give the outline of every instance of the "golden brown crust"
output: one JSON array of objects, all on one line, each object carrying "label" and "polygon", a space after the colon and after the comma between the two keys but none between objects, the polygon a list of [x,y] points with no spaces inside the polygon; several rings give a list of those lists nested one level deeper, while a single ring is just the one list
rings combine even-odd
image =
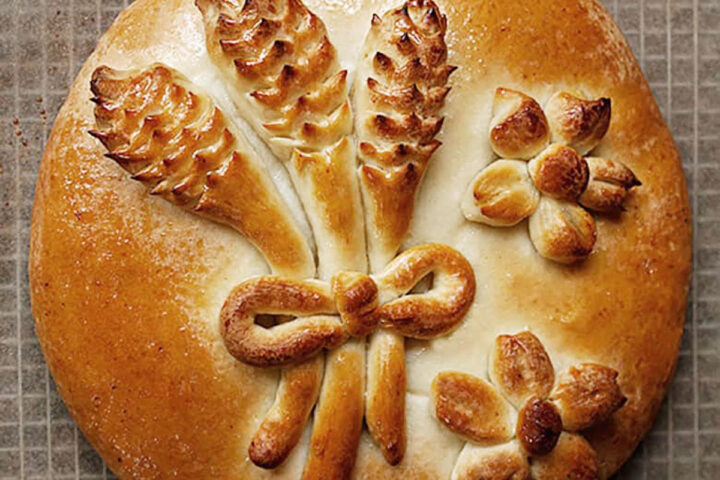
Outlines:
[{"label": "golden brown crust", "polygon": [[349,478],[355,462],[362,425],[364,406],[365,378],[363,374],[365,366],[365,339],[354,339],[341,347],[328,353],[325,376],[319,402],[315,410],[313,431],[310,446],[310,450],[302,475],[302,480],[332,480]]},{"label": "golden brown crust", "polygon": [[365,203],[371,268],[377,270],[383,267],[397,252],[408,230],[413,213],[416,193],[427,168],[430,158],[440,144],[434,138],[442,127],[443,119],[439,114],[449,90],[447,80],[454,68],[446,65],[447,49],[445,44],[446,18],[432,0],[410,0],[380,16],[373,16],[358,70],[355,97],[360,158],[362,162],[360,178]]},{"label": "golden brown crust", "polygon": [[358,187],[355,178],[355,149],[349,137],[344,137],[336,143],[318,152],[304,152],[294,150],[290,160],[292,176],[312,226],[318,250],[318,274],[320,278],[328,279],[339,269],[365,270],[363,226]]},{"label": "golden brown crust", "polygon": [[[161,21],[153,2],[140,2],[127,11],[100,43],[98,49],[81,71],[49,137],[37,186],[33,225],[31,289],[37,330],[59,391],[85,435],[119,478],[208,478],[226,475],[244,479],[256,474],[241,460],[254,427],[245,412],[262,410],[272,388],[265,375],[249,367],[237,366],[214,347],[217,325],[208,326],[203,319],[217,319],[217,310],[208,304],[201,290],[215,282],[219,263],[243,264],[248,273],[263,273],[262,259],[233,231],[188,214],[161,201],[151,200],[139,183],[128,181],[126,172],[104,156],[105,148],[86,133],[95,126],[89,86],[92,72],[101,64],[122,65],[122,56],[107,49],[123,37],[137,46],[154,42],[159,28],[171,19],[166,13],[188,11],[180,1],[163,2]],[[153,60],[142,60],[133,66],[145,67]]]},{"label": "golden brown crust", "polygon": [[518,91],[500,87],[496,90],[493,105],[493,117],[490,124],[490,143],[495,153],[502,158],[528,160],[538,154],[548,145],[550,138],[550,131],[547,120],[541,106],[532,98]]},{"label": "golden brown crust", "polygon": [[642,185],[633,172],[626,166],[620,162],[597,157],[589,157],[585,159],[589,168],[589,182],[586,189],[579,198],[579,203],[590,210],[607,213],[615,213],[623,209],[623,205],[631,188]]},{"label": "golden brown crust", "polygon": [[566,373],[560,375],[558,384],[552,395],[552,400],[560,409],[564,428],[569,431],[578,431],[585,430],[606,420],[626,403],[626,398],[621,391],[617,380],[618,372],[613,369],[600,365],[587,363],[571,367]]},{"label": "golden brown crust", "polygon": [[565,144],[578,151],[581,155],[585,155],[594,149],[605,135],[609,128],[611,115],[611,99],[602,97],[596,100],[587,100],[565,91],[561,91],[553,95],[546,106],[546,111],[552,133],[553,141]]},{"label": "golden brown crust", "polygon": [[550,453],[555,447],[563,428],[563,424],[558,410],[551,402],[537,397],[533,397],[527,401],[519,413],[515,433],[524,451],[533,456],[541,456]]},{"label": "golden brown crust", "polygon": [[470,184],[464,198],[461,206],[464,215],[468,220],[494,226],[514,226],[532,214],[538,206],[539,194],[530,177],[526,162],[514,160],[498,160],[479,172]]},{"label": "golden brown crust", "polygon": [[492,447],[483,447],[467,444],[462,451],[453,471],[451,480],[525,480],[529,477],[530,469],[526,456],[521,452],[519,446],[514,442]]},{"label": "golden brown crust", "polygon": [[362,210],[354,168],[356,164],[354,145],[349,137],[353,124],[347,90],[347,72],[339,69],[336,51],[329,39],[324,23],[299,0],[257,0],[245,2],[218,0],[197,0],[196,4],[203,14],[207,47],[211,58],[220,68],[232,89],[232,97],[244,117],[281,160],[289,160],[288,167],[317,239],[319,277],[326,279],[339,269],[363,270],[365,266]]},{"label": "golden brown crust", "polygon": [[285,389],[277,392],[275,402],[264,418],[252,439],[248,450],[249,458],[257,465],[264,468],[276,468],[286,460],[299,441],[314,404],[318,397],[322,383],[324,359],[320,355],[294,366],[283,369],[282,374],[283,378],[279,385],[279,389]]},{"label": "golden brown crust", "polygon": [[[257,101],[271,133],[299,140],[304,136],[303,130],[319,126],[316,122],[346,108],[345,72],[337,69],[336,51],[328,37],[324,23],[299,0],[283,0],[279,1],[257,0],[242,2],[218,0],[197,0],[196,4],[204,16],[206,41],[213,60],[222,67],[234,70],[235,75],[230,76],[232,83]],[[344,129],[335,130],[335,139],[325,144],[332,145],[349,132],[347,124]],[[316,150],[306,143],[298,143],[297,147],[303,150]]]},{"label": "golden brown crust", "polygon": [[99,129],[90,131],[110,151],[107,155],[149,188],[151,194],[161,196],[172,203],[192,210],[198,205],[201,197],[211,185],[210,176],[217,173],[231,161],[235,139],[229,130],[223,114],[215,107],[207,96],[195,94],[182,85],[188,82],[177,73],[160,64],[139,71],[121,72],[105,66],[98,67],[93,73],[90,88],[94,95],[95,117]]},{"label": "golden brown crust", "polygon": [[557,262],[570,264],[583,260],[589,256],[592,251],[596,241],[597,233],[595,221],[590,214],[576,204],[542,196],[537,209],[529,219],[529,232],[533,245],[541,256]]},{"label": "golden brown crust", "polygon": [[473,442],[488,445],[500,444],[508,441],[512,438],[513,432],[511,420],[511,411],[507,403],[488,382],[472,375],[455,372],[442,372],[434,378],[431,388],[431,396],[434,414],[442,424],[455,433]]},{"label": "golden brown crust", "polygon": [[491,354],[490,365],[490,377],[493,383],[504,397],[514,406],[519,409],[531,397],[546,398],[550,393],[554,385],[555,375],[552,363],[544,347],[538,338],[529,331],[525,331],[514,335],[501,335],[497,337]]},{"label": "golden brown crust", "polygon": [[366,404],[366,423],[371,434],[389,465],[397,465],[402,461],[407,445],[405,401],[407,384],[404,342],[404,338],[396,333],[388,331],[382,331],[374,334],[369,340],[368,357]]},{"label": "golden brown crust", "polygon": [[279,273],[303,277],[312,275],[314,264],[310,250],[255,153],[232,132],[234,128],[206,94],[191,91],[196,88],[177,72],[160,64],[139,71],[123,72],[105,66],[95,69],[91,81],[97,129],[90,132],[109,150],[108,156],[132,174],[132,178],[145,184],[152,195],[158,195],[174,204],[232,226],[249,239],[263,253],[274,270]]},{"label": "golden brown crust", "polygon": [[[477,238],[478,249],[469,257],[483,288],[459,333],[408,354],[408,384],[421,399],[428,384],[418,373],[439,355],[449,364],[484,370],[482,357],[495,336],[493,321],[499,317],[510,331],[529,326],[543,335],[549,353],[603,363],[619,371],[619,383],[628,395],[627,404],[606,422],[584,433],[597,451],[598,478],[608,478],[631,453],[651,423],[671,379],[682,329],[690,255],[688,203],[678,153],[628,46],[602,6],[590,0],[490,0],[446,2],[451,61],[460,65],[446,108],[445,147],[436,153],[438,162],[428,171],[409,238],[412,243],[441,240],[469,252],[468,237]],[[121,478],[266,478],[247,458],[247,448],[261,415],[269,408],[276,385],[274,374],[241,365],[224,352],[214,323],[225,293],[248,276],[268,273],[261,259],[235,234],[151,198],[114,163],[103,158],[102,146],[84,132],[93,128],[89,76],[98,64],[137,69],[158,60],[172,65],[222,98],[224,94],[202,79],[208,71],[199,14],[188,0],[141,0],[120,16],[78,79],[50,137],[41,168],[34,211],[30,269],[33,310],[42,346],[59,390],[86,437]],[[577,86],[591,98],[612,97],[613,121],[598,155],[625,163],[644,183],[627,198],[620,221],[597,216],[598,241],[589,260],[569,269],[538,258],[526,243],[524,228],[500,232],[459,225],[456,192],[476,174],[484,159],[459,141],[487,128],[483,116],[498,85],[508,85],[543,99],[548,85]],[[354,478],[389,480],[401,475],[410,480],[448,478],[453,465],[446,462],[462,447],[424,424],[408,423],[408,454],[398,467],[389,467],[368,439]],[[344,60],[351,64],[371,13],[379,3],[308,0],[334,36]],[[304,442],[271,476],[294,479],[302,468]]]},{"label": "golden brown crust", "polygon": [[531,465],[531,479],[536,480],[555,480],[559,479],[576,480],[599,480],[600,476],[596,453],[585,439],[579,435],[563,433],[560,437],[556,447],[548,455],[536,457]]},{"label": "golden brown crust", "polygon": [[574,149],[558,144],[553,144],[546,149],[538,156],[528,163],[529,172],[534,184],[542,193],[557,199],[575,203],[588,185],[589,172],[587,163]]},{"label": "golden brown crust", "polygon": [[[368,237],[370,261],[374,269],[383,267],[395,254],[410,225],[414,204],[414,196],[425,172],[425,164],[412,162],[390,170],[385,170],[372,165],[362,165],[359,172],[361,188],[366,205],[373,211],[373,217],[368,219]],[[377,251],[373,254],[373,244]]]}]

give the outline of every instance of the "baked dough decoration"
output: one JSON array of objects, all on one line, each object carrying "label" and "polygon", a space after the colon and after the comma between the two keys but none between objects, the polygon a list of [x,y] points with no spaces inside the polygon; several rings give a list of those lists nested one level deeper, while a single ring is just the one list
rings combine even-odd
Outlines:
[{"label": "baked dough decoration", "polygon": [[[412,0],[380,16],[373,15],[358,65],[354,90],[355,119],[361,165],[359,175],[364,204],[369,263],[373,272],[380,271],[397,253],[410,225],[414,210],[415,197],[433,154],[441,144],[435,137],[443,123],[441,109],[450,90],[447,80],[456,67],[447,65],[446,18],[432,1]],[[406,392],[405,343],[403,336],[390,330],[383,330],[371,336],[368,352],[366,409],[365,416],[369,432],[388,463],[395,465],[402,460],[406,446],[405,407]]]},{"label": "baked dough decoration", "polygon": [[[318,280],[311,251],[254,149],[209,97],[174,69],[158,64],[126,73],[99,66],[91,81],[97,128],[90,133],[102,142],[111,158],[156,195],[191,212],[228,225],[249,239],[266,258],[274,274],[247,280],[231,291],[220,314],[221,334],[229,353],[244,363],[259,367],[284,367],[274,403],[262,421],[249,447],[249,458],[260,467],[273,468],[281,464],[296,445],[315,405],[313,435],[303,478],[346,478],[352,470],[363,418],[365,339],[370,334],[366,416],[370,431],[390,465],[400,463],[405,452],[405,369],[404,338],[432,339],[449,333],[461,322],[475,298],[475,280],[471,266],[459,252],[440,244],[417,245],[396,257],[411,222],[415,197],[430,158],[441,143],[434,138],[444,122],[439,114],[449,89],[447,81],[454,68],[446,64],[446,20],[432,0],[411,0],[381,16],[373,15],[355,94],[361,166],[356,169],[352,114],[346,85],[347,71],[340,70],[323,22],[298,0],[269,1],[197,0],[205,22],[208,51],[232,88],[232,96],[248,123],[285,164],[310,221],[318,251]],[[361,190],[365,205],[371,274],[364,273],[367,267]],[[430,276],[433,283],[426,292],[410,292]],[[320,353],[329,350],[325,364]]]},{"label": "baked dough decoration", "polygon": [[[339,68],[336,51],[329,39],[324,23],[299,0],[197,0],[196,4],[203,16],[208,53],[223,75],[232,97],[244,118],[278,158],[284,161],[312,228],[318,253],[318,275],[327,281],[338,270],[365,271],[366,253],[361,201],[355,172],[356,158],[354,143],[350,138],[353,123],[347,88],[347,72]],[[329,353],[319,403],[316,409],[310,457],[306,467],[306,475],[312,478],[316,471],[327,470],[329,477],[346,475],[352,467],[362,426],[364,383],[364,341],[354,340]],[[315,361],[315,375],[306,375],[305,368],[283,373],[276,400],[251,444],[251,459],[258,465],[272,467],[284,461],[284,455],[259,455],[258,452],[289,452],[295,444],[273,449],[269,445],[283,444],[279,439],[270,438],[275,418],[279,418],[285,405],[297,405],[296,418],[300,419],[300,412],[309,412],[318,397],[307,396],[304,404],[284,395],[296,395],[285,383],[309,382],[302,390],[315,391],[315,379],[322,377],[321,362]],[[333,429],[333,421],[345,427]],[[317,452],[322,452],[322,459],[317,459]],[[305,425],[306,415],[299,423]]]},{"label": "baked dough decoration", "polygon": [[91,81],[97,128],[89,133],[101,141],[108,151],[107,155],[149,188],[149,192],[185,209],[233,227],[251,241],[264,255],[272,269],[278,273],[301,277],[312,276],[314,272],[312,253],[302,233],[296,225],[267,172],[255,153],[208,95],[201,92],[178,72],[161,65],[154,65],[142,70],[120,72],[107,67],[99,67],[94,73]]},{"label": "baked dough decoration", "polygon": [[[278,276],[257,277],[242,283],[231,292],[220,314],[222,335],[229,352],[238,359],[248,364],[262,367],[285,365],[300,361],[316,354],[323,349],[336,348],[350,337],[364,337],[379,327],[388,329],[410,338],[428,340],[447,334],[457,326],[469,309],[475,294],[475,281],[471,266],[460,253],[443,244],[427,244],[408,249],[392,261],[381,274],[367,275],[357,272],[338,272],[329,283],[316,280],[300,281]],[[256,323],[257,315],[285,315],[293,318],[271,328]],[[432,273],[434,280],[432,287],[426,292],[408,294],[420,281]]]},{"label": "baked dough decoration", "polygon": [[467,441],[455,465],[452,480],[468,480],[480,478],[490,480],[513,479],[555,480],[562,478],[589,480],[598,479],[597,455],[580,433],[607,420],[626,402],[617,381],[618,373],[611,368],[592,363],[583,363],[570,367],[556,378],[551,360],[541,341],[528,330],[514,335],[501,335],[496,339],[489,363],[489,376],[492,383],[473,375],[451,371],[439,373],[432,382],[431,392],[434,414],[440,423]]},{"label": "baked dough decoration", "polygon": [[[315,407],[312,438],[303,478],[348,478],[353,467],[363,418],[388,464],[397,465],[405,455],[405,337],[428,340],[448,334],[461,323],[474,300],[476,285],[472,267],[460,253],[442,244],[425,244],[398,253],[410,226],[416,194],[439,141],[435,138],[443,123],[441,110],[450,89],[447,82],[455,67],[447,65],[446,20],[432,0],[410,0],[381,16],[373,15],[359,65],[351,111],[346,71],[339,69],[336,53],[322,21],[297,0],[196,0],[204,19],[209,53],[222,72],[242,115],[286,167],[312,226],[318,254],[318,270],[311,249],[256,152],[245,137],[204,92],[177,71],[160,64],[126,72],[99,66],[91,80],[97,128],[89,132],[106,146],[107,154],[154,195],[186,210],[234,228],[262,252],[273,274],[247,279],[231,291],[220,312],[220,332],[228,352],[239,361],[260,368],[283,367],[275,399],[249,445],[249,459],[262,468],[279,467],[297,444]],[[625,402],[615,370],[589,362],[572,366],[556,378],[554,367],[539,338],[527,331],[497,337],[490,360],[490,382],[469,374],[442,371],[432,382],[431,398],[436,419],[467,442],[453,469],[452,479],[598,479],[597,455],[580,433],[609,419]],[[630,169],[617,161],[589,156],[610,127],[610,99],[587,100],[569,92],[557,92],[543,109],[531,96],[501,87],[496,92],[490,131],[490,145],[499,158],[473,178],[461,206],[466,219],[493,226],[512,226],[529,217],[530,238],[541,256],[564,264],[579,261],[591,254],[596,238],[595,219],[587,212],[617,213],[632,188],[641,184]],[[365,337],[370,339],[365,383]],[[430,277],[430,286],[423,292],[417,287]]]},{"label": "baked dough decoration", "polygon": [[[305,360],[325,349],[337,348],[351,337],[364,337],[380,327],[408,337],[427,340],[447,334],[457,326],[470,308],[475,292],[474,274],[467,260],[455,250],[440,244],[428,244],[411,248],[394,259],[381,274],[369,276],[358,272],[341,272],[335,275],[330,283],[314,280],[300,281],[278,276],[259,277],[244,282],[231,292],[220,314],[221,330],[228,351],[239,360],[251,365],[265,367],[291,364]],[[292,380],[288,377],[280,386],[285,390],[255,436],[250,447],[250,458],[259,466],[272,467],[281,463],[299,439],[303,429],[304,421],[293,422],[289,419],[305,419],[308,413],[296,407],[297,397],[314,391],[312,386],[302,387],[303,383],[315,383]],[[256,322],[258,315],[281,315],[293,318],[270,328],[263,327]],[[435,280],[431,288],[423,293],[407,293],[428,275],[432,275]],[[317,478],[311,463],[305,473],[306,478]],[[404,357],[388,358],[385,362],[400,362],[404,367]],[[285,388],[286,384],[295,384],[293,388]],[[308,376],[306,368],[299,371]]]},{"label": "baked dough decoration", "polygon": [[451,88],[447,85],[449,76],[456,68],[447,64],[447,48],[445,43],[446,19],[432,1],[414,0],[387,12],[383,16],[373,15],[371,26],[363,47],[355,83],[356,131],[358,136],[361,184],[366,213],[369,258],[372,270],[379,270],[396,254],[408,230],[414,210],[415,197],[432,155],[441,144],[435,137],[444,123],[440,111]]},{"label": "baked dough decoration", "polygon": [[[352,139],[353,121],[347,86],[347,71],[339,68],[336,51],[328,37],[324,23],[299,0],[197,0],[196,5],[203,14],[208,52],[222,74],[241,115],[286,166],[312,227],[318,251],[320,278],[327,279],[339,269],[364,270],[366,265],[361,203],[355,174],[356,154]],[[336,202],[338,191],[349,193],[341,202]]]},{"label": "baked dough decoration", "polygon": [[490,145],[499,159],[480,171],[470,184],[463,198],[462,211],[467,220],[497,227],[511,227],[529,217],[528,225],[530,238],[539,255],[553,261],[568,264],[586,259],[592,253],[597,234],[594,218],[588,211],[611,214],[620,212],[630,190],[641,184],[631,170],[618,161],[586,155],[596,148],[609,128],[611,115],[611,101],[607,98],[588,100],[573,93],[562,91],[552,96],[543,110],[536,100],[523,93],[505,88],[498,88],[495,94],[490,131]]},{"label": "baked dough decoration", "polygon": [[[280,158],[291,158],[289,170],[312,225],[318,247],[320,278],[326,278],[342,269],[362,270],[366,268],[362,211],[359,194],[338,196],[338,192],[358,192],[356,175],[348,170],[355,165],[355,152],[348,138],[354,127],[346,87],[347,72],[338,68],[336,53],[322,21],[297,0],[263,1],[197,0],[204,19],[208,52],[233,87],[233,97],[248,121]],[[442,118],[437,115],[447,93],[446,80],[454,68],[446,65],[447,51],[444,40],[446,21],[433,1],[411,0],[379,17],[374,15],[357,78],[364,82],[355,88],[356,131],[360,141],[360,183],[365,204],[370,269],[379,273],[397,253],[411,222],[415,196],[430,157],[440,144],[433,139],[442,125]],[[403,337],[385,330],[374,336],[370,344],[367,387],[356,382],[354,391],[367,391],[366,416],[371,433],[390,464],[400,463],[405,451],[405,374]],[[343,461],[328,473],[327,461],[315,461],[316,452],[323,452],[324,458],[347,458],[346,450],[356,450],[362,421],[363,399],[360,395],[336,395],[341,388],[347,390],[347,376],[363,380],[364,363],[357,363],[352,372],[337,376],[332,370],[349,368],[344,349],[356,357],[364,354],[364,343],[351,342],[329,355],[323,391],[317,411],[307,470],[321,470],[330,477],[346,474],[351,466]],[[347,423],[346,429],[330,429],[331,423]],[[338,419],[337,412],[352,412],[345,420]]]}]

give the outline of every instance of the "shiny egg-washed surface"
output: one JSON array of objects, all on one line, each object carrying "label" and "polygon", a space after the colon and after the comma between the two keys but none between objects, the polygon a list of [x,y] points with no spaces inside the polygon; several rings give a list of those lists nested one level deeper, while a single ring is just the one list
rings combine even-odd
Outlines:
[{"label": "shiny egg-washed surface", "polygon": [[[542,0],[532,5],[505,1],[444,3],[440,19],[437,7],[399,10],[393,29],[387,40],[403,53],[428,44],[433,58],[445,58],[444,43],[433,44],[449,23],[448,64],[459,66],[444,112],[447,120],[438,139],[444,142],[424,180],[405,247],[431,241],[446,243],[467,259],[482,287],[458,328],[443,338],[407,348],[406,450],[399,464],[391,448],[382,455],[362,430],[364,341],[353,340],[330,350],[309,442],[301,438],[286,460],[271,472],[259,469],[275,462],[263,455],[253,459],[250,438],[273,395],[278,370],[253,368],[248,351],[231,338],[245,315],[216,319],[220,304],[232,288],[267,268],[245,241],[147,196],[116,167],[127,159],[157,165],[160,181],[151,193],[175,180],[172,157],[155,160],[153,143],[133,129],[134,109],[114,111],[114,74],[106,75],[100,64],[123,72],[155,62],[166,64],[209,92],[233,122],[258,118],[232,95],[242,86],[218,74],[218,66],[230,55],[242,78],[253,57],[244,57],[242,44],[255,38],[253,28],[235,38],[247,13],[299,13],[309,27],[287,32],[288,63],[270,71],[267,86],[249,93],[258,103],[281,101],[300,83],[314,89],[327,72],[305,70],[311,61],[333,58],[318,24],[296,0],[214,0],[231,8],[218,14],[185,0],[141,0],[126,11],[108,31],[79,74],[46,147],[36,191],[30,250],[30,281],[36,329],[57,387],[84,433],[120,477],[253,478],[323,478],[449,478],[460,443],[426,415],[430,378],[448,369],[483,375],[493,336],[529,328],[540,340],[558,369],[589,362],[612,368],[625,401],[595,412],[585,444],[556,441],[563,453],[552,450],[568,411],[541,396],[522,407],[517,435],[524,447],[548,461],[540,478],[553,478],[569,466],[565,455],[582,455],[583,479],[607,478],[627,458],[649,426],[672,375],[682,325],[689,258],[687,196],[676,150],[628,46],[606,12],[591,0]],[[520,227],[499,234],[466,223],[459,213],[459,186],[491,159],[482,132],[487,130],[489,100],[498,84],[526,93],[546,107],[553,138],[585,152],[603,139],[592,155],[621,160],[645,183],[623,203],[624,214],[591,222],[600,234],[590,256],[590,244],[574,246],[571,218],[559,237],[542,235],[549,247],[537,250],[551,259],[589,258],[570,268],[535,257]],[[341,4],[318,2],[308,5],[327,26],[341,64],[355,64],[359,47],[350,34],[361,36],[372,13],[397,6],[348,1]],[[343,196],[327,202],[329,184],[310,174],[308,183],[296,181],[303,168],[294,158],[289,173],[312,228],[321,266],[327,238],[314,217],[325,208],[315,199],[324,199],[331,219],[336,208],[353,205],[353,190],[337,185]],[[181,200],[186,186],[202,185],[199,207],[207,196],[220,205],[234,205],[215,190],[216,167],[205,161],[211,172],[205,185],[184,176],[163,198]],[[575,110],[575,99],[552,105],[557,91],[578,91],[578,99],[594,99],[579,123],[555,114]],[[158,114],[142,125],[156,136],[173,134],[172,116]],[[551,180],[528,164],[535,186],[547,195],[559,195]],[[316,54],[296,58],[290,46],[303,44],[302,38],[318,39]],[[530,218],[529,233],[552,218],[540,202],[539,214]],[[559,154],[560,165],[584,167],[576,153]],[[219,40],[206,35],[216,25],[234,35]],[[99,103],[88,116],[88,83]],[[114,136],[130,136],[130,145],[116,150]],[[171,87],[168,98],[180,107],[180,90]],[[83,133],[94,124],[103,145]],[[439,120],[408,117],[408,127]],[[159,344],[161,353],[145,354],[146,343]],[[258,313],[297,314],[269,306]],[[241,42],[220,53],[215,47],[226,41]],[[135,83],[119,82],[119,103],[125,103],[123,89]],[[284,199],[296,198],[292,189],[278,188]],[[362,255],[348,243],[336,251]],[[576,191],[581,192],[588,175],[579,175]],[[280,336],[299,321],[276,327]],[[608,128],[610,98],[614,105],[612,128]],[[134,175],[144,183],[149,179],[144,169]],[[388,31],[379,29],[378,38],[384,46]],[[429,142],[437,127],[418,138]],[[248,19],[262,31],[263,19]],[[223,101],[228,91],[237,109]],[[267,165],[275,178],[285,172]],[[136,156],[147,145],[148,158]],[[114,163],[102,157],[107,147]],[[334,154],[328,165],[341,165]]]},{"label": "shiny egg-washed surface", "polygon": [[[107,32],[78,75],[46,146],[37,184],[32,226],[29,274],[36,329],[57,388],[88,439],[122,478],[291,478],[318,479],[449,478],[462,441],[426,415],[430,380],[447,369],[483,376],[493,336],[529,329],[543,345],[557,371],[572,365],[596,364],[608,369],[598,384],[585,368],[576,387],[560,389],[571,397],[523,399],[516,435],[524,450],[544,466],[532,478],[554,479],[568,468],[590,480],[606,478],[624,462],[648,428],[672,378],[683,322],[690,254],[688,197],[677,151],[626,42],[606,12],[592,0],[539,0],[530,6],[520,1],[440,2],[447,19],[427,0],[411,0],[390,18],[371,15],[395,7],[394,2],[309,3],[315,18],[296,0],[212,0],[224,9],[219,14],[187,0],[142,0],[125,11]],[[322,38],[321,17],[341,64],[354,65],[368,18],[375,27],[391,22],[393,30],[378,29],[377,41],[407,54],[429,45],[428,66],[447,57],[458,69],[443,112],[447,121],[439,133],[439,118],[408,117],[394,128],[388,114],[382,136],[420,128],[418,141],[442,140],[418,196],[411,229],[401,248],[433,241],[450,245],[466,259],[481,286],[461,324],[444,338],[407,347],[406,446],[402,459],[395,456],[392,440],[369,429],[388,449],[382,453],[362,430],[364,338],[330,348],[309,442],[301,436],[286,460],[270,472],[261,468],[276,462],[262,452],[281,437],[252,437],[272,397],[279,371],[252,367],[267,346],[250,340],[282,336],[305,319],[284,323],[267,334],[250,323],[252,336],[236,338],[237,327],[248,325],[244,303],[267,298],[258,313],[299,315],[295,309],[279,309],[250,278],[268,268],[246,241],[160,200],[183,202],[183,194],[199,186],[198,207],[210,198],[222,216],[236,201],[217,189],[226,170],[216,168],[213,154],[191,168],[211,170],[205,184],[172,155],[158,160],[152,138],[173,135],[177,125],[150,92],[166,83],[160,78],[149,91],[126,93],[136,82],[108,72],[129,71],[156,61],[180,72],[166,93],[181,122],[180,140],[214,139],[212,123],[199,129],[182,114],[182,76],[211,93],[230,121],[253,123],[263,111],[299,94],[295,86],[317,89],[333,51]],[[466,223],[459,210],[461,185],[492,158],[484,137],[493,90],[499,85],[526,93],[545,107],[553,140],[567,144],[549,158],[527,163],[534,184],[543,194],[575,199],[589,178],[579,155],[592,148],[596,157],[621,160],[644,183],[623,203],[623,214],[587,222],[576,245],[573,217],[553,214],[543,198],[528,225],[535,249],[528,246],[522,226],[499,233]],[[278,192],[289,203],[298,196],[309,217],[321,266],[328,238],[316,220],[334,218],[336,209],[357,205],[356,193],[342,185],[332,192],[318,170],[299,183],[304,167],[294,158],[307,147],[299,146],[287,171],[266,165],[275,179],[288,172],[296,191],[280,185]],[[230,55],[242,79],[253,60],[253,38],[272,26],[273,13],[292,15],[300,14],[302,27],[266,41],[287,41],[279,54],[289,63],[258,74],[261,88],[250,92],[252,106],[270,102],[255,114],[235,98],[243,83],[217,74]],[[583,439],[569,444],[556,436],[571,426],[560,421],[580,414],[572,406],[589,390],[616,382],[623,400],[596,404]],[[452,414],[464,401],[463,387],[442,390],[443,422],[451,431],[465,423]],[[147,185],[128,181],[125,171],[132,162],[157,168],[156,198],[146,196]],[[123,107],[130,94],[147,98],[162,111],[138,124],[135,109]],[[330,154],[325,172],[342,165],[338,180],[352,183],[347,156]],[[554,182],[538,164],[556,164],[570,182]],[[344,241],[337,250],[358,261],[363,253]],[[306,57],[292,53],[305,39],[318,48]],[[551,260],[585,260],[569,268],[537,257],[534,250]],[[133,175],[144,184],[156,175],[143,167]],[[438,292],[455,296],[435,270]],[[435,297],[435,284],[427,292],[398,301]],[[216,322],[222,302],[234,312]],[[216,27],[233,36],[217,39],[208,34]],[[260,30],[236,31],[246,19]],[[86,100],[88,88],[96,95],[96,108]],[[294,378],[283,374],[278,393]],[[93,126],[102,143],[84,133]],[[232,48],[218,52],[217,45],[232,41]],[[399,321],[413,324],[413,316],[401,314]],[[446,42],[435,42],[450,24]],[[582,111],[579,122],[564,115]],[[554,102],[560,92],[578,92]],[[356,110],[364,112],[355,92]],[[269,251],[254,241],[266,258]],[[159,345],[148,354],[146,344]]]},{"label": "shiny egg-washed surface", "polygon": [[[11,1],[1,7],[7,16],[7,50],[3,52],[3,120],[7,122],[0,179],[7,202],[2,220],[3,271],[3,321],[2,446],[0,452],[0,477],[47,478],[52,470],[55,478],[103,478],[104,470],[80,435],[79,441],[47,378],[31,329],[22,275],[31,188],[37,159],[54,113],[65,95],[64,86],[94,44],[94,35],[106,26],[121,6],[120,2],[94,2],[78,1],[60,5],[49,1],[42,5]],[[717,2],[661,2],[647,1],[610,3],[646,71],[683,152],[690,178],[691,194],[700,215],[696,222],[697,239],[695,289],[688,328],[680,359],[679,376],[654,431],[632,463],[625,469],[624,478],[639,478],[659,474],[676,478],[712,478],[716,433],[697,429],[697,425],[717,425],[717,397],[715,385],[717,366],[713,289],[716,263],[713,244],[712,193],[716,152],[712,147],[717,130],[705,114],[716,108],[709,96],[718,86],[712,75],[713,41],[717,34]]]}]

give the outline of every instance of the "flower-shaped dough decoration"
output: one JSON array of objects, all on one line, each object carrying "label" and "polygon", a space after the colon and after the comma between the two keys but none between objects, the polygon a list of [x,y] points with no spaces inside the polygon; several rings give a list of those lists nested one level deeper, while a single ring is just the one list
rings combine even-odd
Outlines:
[{"label": "flower-shaped dough decoration", "polygon": [[536,100],[520,92],[499,87],[495,95],[490,132],[490,145],[499,158],[477,174],[470,184],[462,202],[462,212],[468,220],[498,227],[514,226],[529,217],[529,232],[532,243],[541,256],[560,263],[572,263],[586,258],[592,252],[597,236],[595,221],[588,210],[603,213],[619,212],[631,188],[641,185],[632,171],[617,160],[586,156],[598,145],[608,130],[611,116],[611,101],[607,98],[588,100],[565,91],[558,92],[549,99],[544,112]]},{"label": "flower-shaped dough decoration", "polygon": [[571,367],[556,378],[553,364],[541,341],[529,331],[512,335],[501,335],[496,339],[490,359],[489,374],[491,383],[473,375],[456,372],[440,372],[433,381],[431,392],[435,416],[441,424],[468,441],[454,468],[452,480],[468,480],[480,478],[487,480],[514,479],[555,480],[563,478],[589,480],[598,478],[597,456],[591,446],[579,433],[606,420],[624,404],[626,400],[617,382],[617,372],[609,367],[591,363],[583,363]]}]

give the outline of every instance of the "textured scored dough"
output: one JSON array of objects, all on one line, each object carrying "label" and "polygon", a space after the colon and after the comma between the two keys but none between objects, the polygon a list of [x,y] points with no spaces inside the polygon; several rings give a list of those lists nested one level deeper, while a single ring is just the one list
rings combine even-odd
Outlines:
[{"label": "textured scored dough", "polygon": [[[459,66],[444,112],[446,120],[439,138],[444,145],[436,152],[418,196],[407,245],[442,241],[461,251],[475,268],[478,294],[463,324],[450,336],[430,342],[408,341],[408,450],[402,463],[393,470],[364,432],[353,476],[360,478],[448,479],[463,443],[432,419],[427,397],[432,379],[442,370],[456,370],[487,378],[487,358],[495,336],[530,328],[543,342],[558,372],[580,362],[596,362],[616,369],[628,403],[605,425],[587,435],[599,454],[601,478],[609,476],[629,455],[649,426],[671,379],[683,323],[690,255],[689,209],[679,157],[647,85],[621,34],[601,6],[590,0],[463,0],[438,2],[448,18],[449,63]],[[299,478],[307,451],[308,433],[284,465],[273,471],[261,471],[247,459],[248,443],[276,390],[278,371],[251,368],[233,360],[221,344],[216,317],[229,290],[246,278],[268,272],[260,255],[235,233],[151,198],[117,166],[103,157],[103,147],[85,132],[94,126],[88,78],[99,63],[125,69],[163,61],[208,91],[233,120],[240,120],[206,52],[200,14],[190,0],[139,0],[120,16],[81,72],[49,138],[37,186],[31,240],[31,293],[39,337],[59,390],[88,439],[122,478]],[[524,92],[543,104],[559,90],[577,91],[588,98],[611,97],[613,113],[609,132],[592,156],[620,160],[644,183],[630,195],[620,217],[597,216],[598,241],[590,258],[575,268],[553,264],[536,255],[524,225],[502,230],[466,222],[459,207],[468,183],[493,157],[488,139],[494,91],[500,86]],[[306,2],[326,23],[343,65],[352,71],[373,12],[381,12],[400,3],[383,0],[313,0]],[[280,191],[298,207],[281,167],[266,156]],[[256,138],[249,134],[251,142],[267,154]]]}]

